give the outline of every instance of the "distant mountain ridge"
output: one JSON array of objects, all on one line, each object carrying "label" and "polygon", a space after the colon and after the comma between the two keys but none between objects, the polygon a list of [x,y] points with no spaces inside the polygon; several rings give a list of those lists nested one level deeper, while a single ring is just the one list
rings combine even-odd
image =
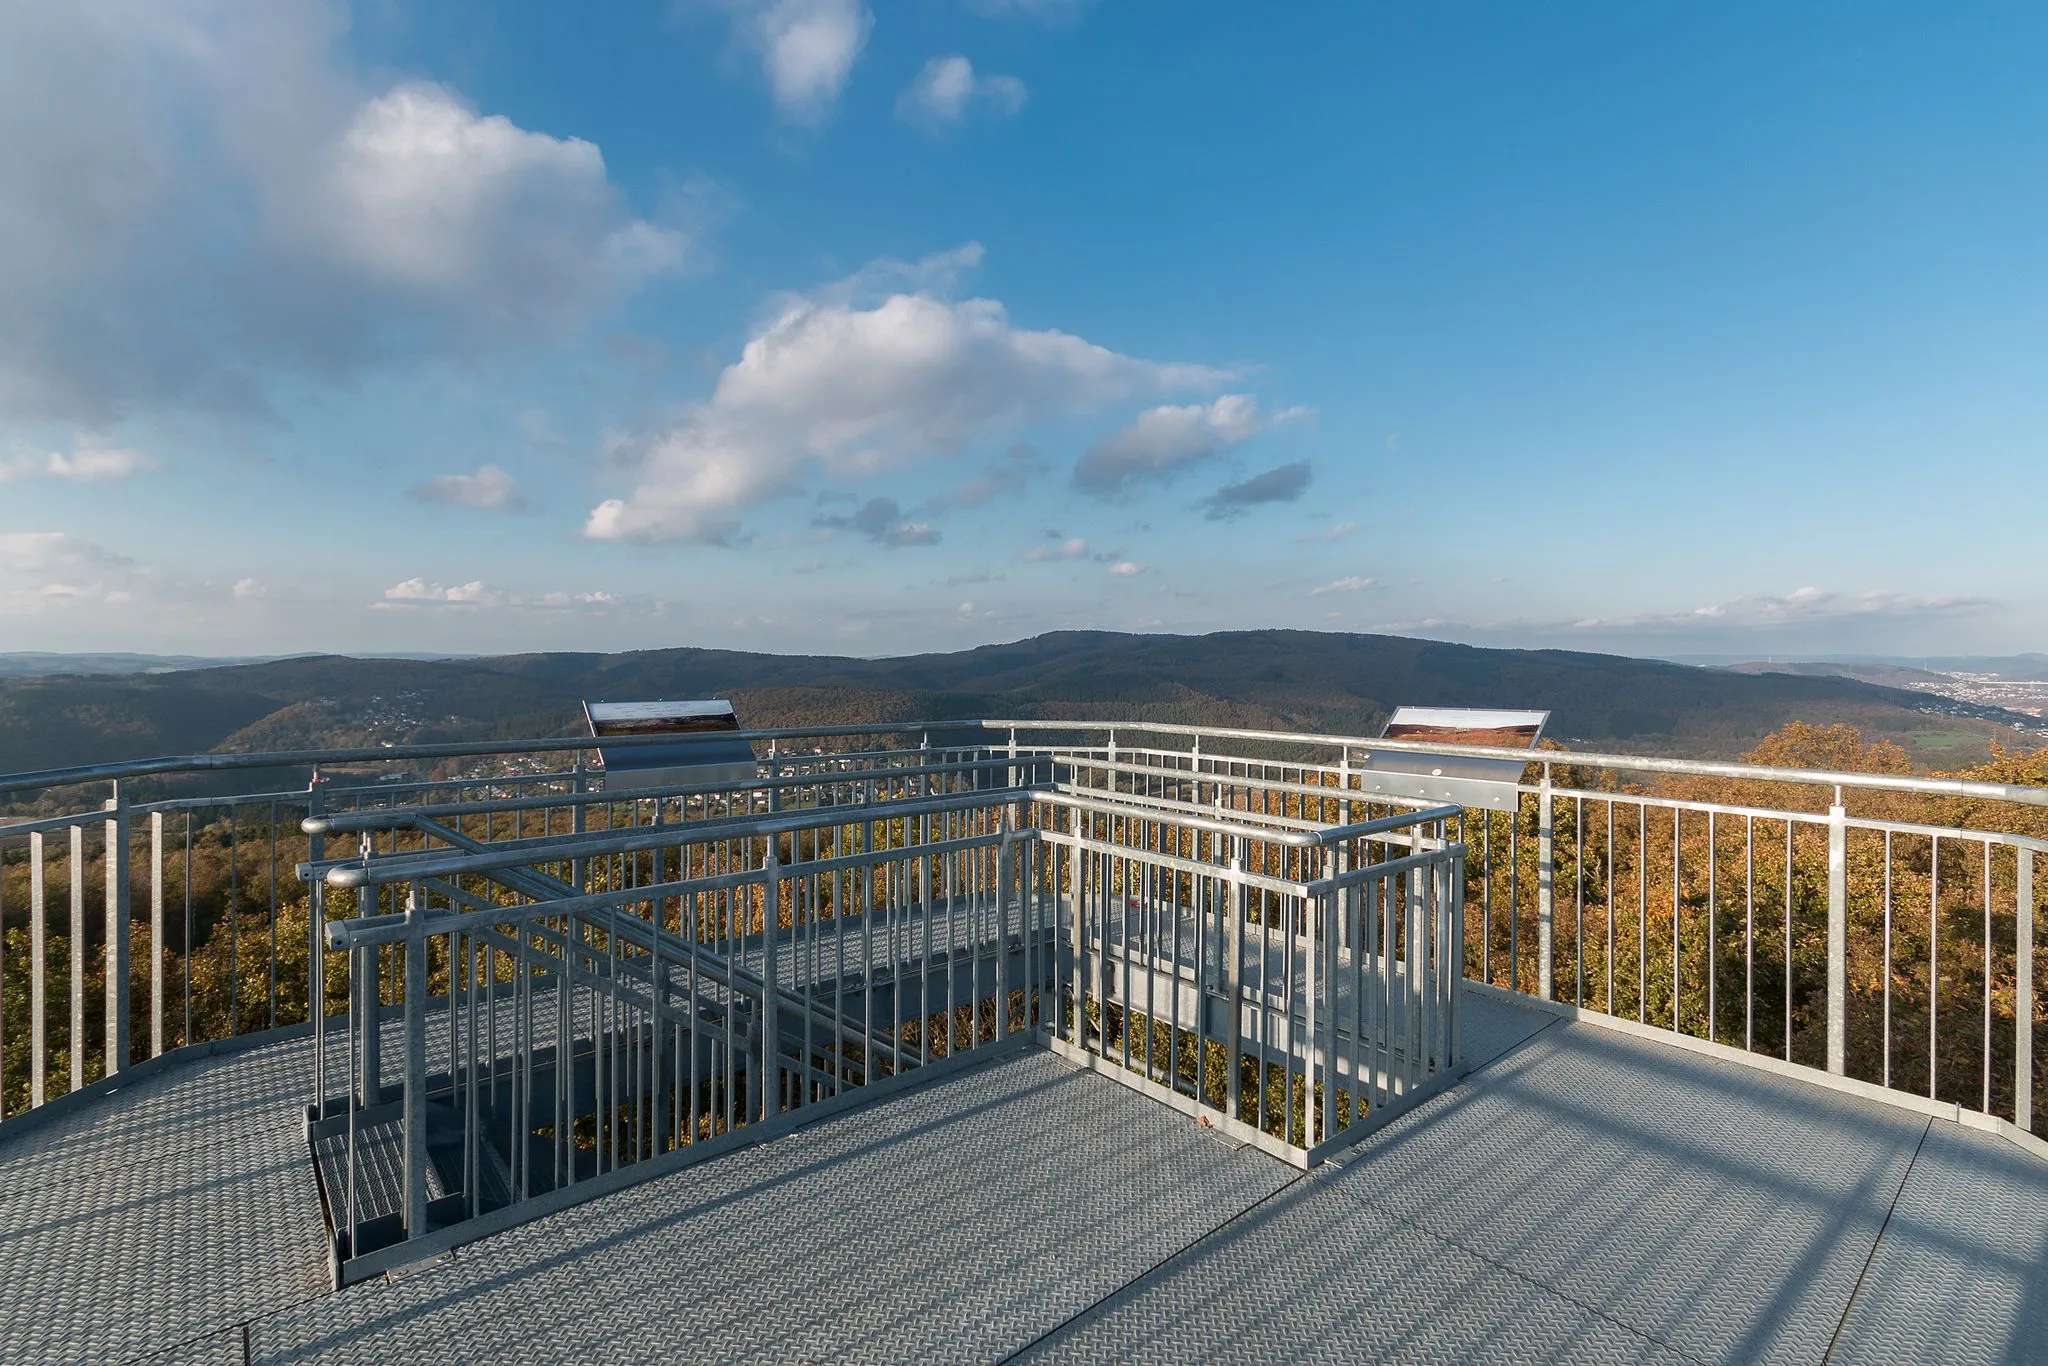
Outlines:
[{"label": "distant mountain ridge", "polygon": [[0,679],[0,773],[214,750],[252,751],[368,744],[521,738],[574,733],[580,726],[579,699],[732,696],[748,725],[766,727],[994,717],[1147,720],[1226,726],[1370,734],[1400,704],[1538,707],[1553,711],[1551,734],[1583,747],[1730,757],[1789,720],[1848,722],[1907,743],[1936,736],[1976,746],[2012,730],[2003,713],[1849,678],[1785,673],[1748,674],[1588,653],[1489,649],[1388,636],[1261,630],[1184,637],[1073,631],[951,653],[872,659],[677,648],[614,654],[550,653],[439,660],[311,656],[157,673]]},{"label": "distant mountain ridge", "polygon": [[[73,653],[30,651],[26,652],[0,652],[0,678],[81,675],[121,675],[178,672],[195,669],[237,666],[312,656],[294,655],[237,656],[160,655],[124,652],[93,652]],[[431,660],[469,657],[434,653],[398,653],[360,656],[366,658],[389,658]]]}]

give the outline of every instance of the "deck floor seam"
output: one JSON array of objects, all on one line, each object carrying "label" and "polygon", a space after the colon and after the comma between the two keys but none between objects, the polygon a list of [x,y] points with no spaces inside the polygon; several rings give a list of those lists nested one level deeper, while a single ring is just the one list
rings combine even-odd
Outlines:
[{"label": "deck floor seam", "polygon": [[1631,1336],[1644,1340],[1700,1366],[1711,1366],[1708,1360],[1665,1337],[1622,1320],[1609,1311],[1541,1278],[1532,1275],[1456,1237],[1437,1230],[1412,1217],[1400,1213],[1340,1187],[1334,1187],[1347,1199],[1360,1208],[1404,1226],[1428,1238],[1456,1249],[1496,1270],[1544,1292],[1612,1325]]},{"label": "deck floor seam", "polygon": [[1886,1210],[1885,1217],[1879,1229],[1831,1336],[1828,1348],[1822,1359],[1823,1366],[1832,1359],[1881,1247],[1900,1199],[1910,1181],[1913,1170],[1932,1130],[1934,1119],[1929,1117]]},{"label": "deck floor seam", "polygon": [[1208,1241],[1255,1214],[1259,1209],[1310,1180],[1309,1174],[1303,1171],[1228,1219],[1207,1230],[1143,1268],[1099,1297],[1006,1355],[997,1359],[997,1366],[1020,1360],[1076,1323],[1099,1310],[1124,1293]]},{"label": "deck floor seam", "polygon": [[[1166,1255],[999,1360],[1003,1365],[1023,1359],[1074,1325],[1105,1308],[1122,1295],[1229,1230],[1256,1217],[1262,1209],[1313,1180],[1348,1169],[1353,1163],[1335,1159],[1320,1168],[1299,1174],[1243,1210]],[[1332,1182],[1328,1186],[1358,1207],[1387,1218],[1431,1240],[1451,1246],[1485,1264],[1608,1323],[1629,1336],[1657,1346],[1693,1363],[1710,1366],[1704,1359],[1659,1336],[1622,1321],[1606,1311],[1457,1240],[1437,1232],[1411,1218],[1376,1205]],[[1557,1016],[1468,1072],[1443,1093],[1446,1097],[1469,1088],[1473,1081],[1564,1020]]]}]

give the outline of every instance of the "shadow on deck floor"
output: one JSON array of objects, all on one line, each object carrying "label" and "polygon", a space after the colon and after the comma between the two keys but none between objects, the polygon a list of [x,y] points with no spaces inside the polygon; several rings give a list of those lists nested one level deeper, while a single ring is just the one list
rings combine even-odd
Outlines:
[{"label": "shadow on deck floor", "polygon": [[996,1360],[1011,1356],[1137,1360],[1752,1361],[2019,1360],[2048,1351],[2048,1166],[2001,1140],[1873,1102],[1471,995],[1467,996],[1468,1079],[1310,1176],[1210,1137],[1161,1105],[1038,1051],[1024,1052],[501,1234],[399,1276],[328,1294],[320,1214],[294,1108],[308,1089],[301,1041],[178,1066],[0,1145],[0,1358],[10,1361],[584,1360]]}]

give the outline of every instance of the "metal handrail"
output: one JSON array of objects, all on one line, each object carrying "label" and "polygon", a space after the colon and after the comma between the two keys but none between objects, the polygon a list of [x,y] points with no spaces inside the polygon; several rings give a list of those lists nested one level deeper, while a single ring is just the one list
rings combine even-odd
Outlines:
[{"label": "metal handrail", "polygon": [[[0,793],[166,774],[436,758],[476,757],[594,750],[597,743],[586,736],[521,741],[478,742],[165,757],[0,775]],[[1459,746],[1457,753],[1542,764],[1616,769],[1621,771],[1713,777],[1982,798],[2048,807],[2048,788],[1914,775],[1875,774],[1604,753]],[[1026,719],[964,719],[819,727],[759,729],[736,733],[736,739],[768,741],[859,735],[889,735],[977,729],[993,733],[1029,731],[1134,732],[1276,743],[1428,753],[1443,753],[1443,745],[1367,737],[1195,726],[1158,722],[1113,723]],[[607,747],[671,743],[671,736],[606,739]]]},{"label": "metal handrail", "polygon": [[1254,839],[1296,848],[1318,848],[1358,838],[1459,817],[1464,809],[1454,806],[1433,807],[1347,825],[1309,831],[1267,827],[1180,812],[1163,813],[1159,807],[1095,797],[1085,791],[1063,791],[1041,788],[1034,791],[1034,800],[1041,803],[1119,815],[1148,813],[1153,820],[1163,819],[1176,826],[1232,837]]},{"label": "metal handrail", "polygon": [[[1618,769],[1623,771],[1742,779],[1985,798],[2048,807],[2048,788],[1921,776],[1877,774],[1588,752],[1536,750],[1460,745],[1453,751],[1459,755],[1520,760],[1525,763]],[[1293,744],[1310,744],[1421,753],[1446,753],[1443,744],[1337,735],[1322,735],[1148,722],[1121,723],[1026,720],[984,720],[978,724],[996,731],[1050,730],[1113,733],[1123,731]]]},{"label": "metal handrail", "polygon": [[[439,851],[408,852],[328,867],[323,879],[330,888],[349,889],[499,870],[540,861],[552,862],[671,848],[681,842],[732,837],[771,837],[846,824],[851,820],[904,818],[1033,799],[1038,789],[1022,788],[978,789],[943,796],[815,808],[791,815],[644,826],[583,836],[559,836],[546,840],[528,840],[488,854],[446,853]],[[331,828],[348,829],[344,822]]]},{"label": "metal handrail", "polygon": [[[0,793],[183,772],[220,771],[414,759],[594,751],[599,743],[587,735],[514,741],[481,741],[269,752],[223,753],[160,757],[0,775]],[[971,720],[766,729],[729,733],[728,738],[751,741],[862,735],[888,735],[983,726]],[[674,736],[607,737],[603,742],[606,749],[674,744]]]}]

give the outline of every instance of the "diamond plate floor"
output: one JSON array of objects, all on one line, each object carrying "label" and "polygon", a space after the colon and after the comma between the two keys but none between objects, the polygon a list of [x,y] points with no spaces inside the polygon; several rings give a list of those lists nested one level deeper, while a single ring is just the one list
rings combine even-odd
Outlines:
[{"label": "diamond plate floor", "polygon": [[2006,1361],[2048,1355],[2048,1164],[2002,1140],[1800,1083],[1471,995],[1466,1000],[1471,1077],[1307,1178],[1250,1150],[1229,1148],[1146,1098],[1038,1052],[1021,1053],[513,1230],[392,1278],[328,1294],[317,1200],[295,1114],[309,1087],[303,1042],[192,1062],[0,1143],[0,1360],[208,1362],[414,1359],[534,1361],[999,1359],[1553,1361]]}]

